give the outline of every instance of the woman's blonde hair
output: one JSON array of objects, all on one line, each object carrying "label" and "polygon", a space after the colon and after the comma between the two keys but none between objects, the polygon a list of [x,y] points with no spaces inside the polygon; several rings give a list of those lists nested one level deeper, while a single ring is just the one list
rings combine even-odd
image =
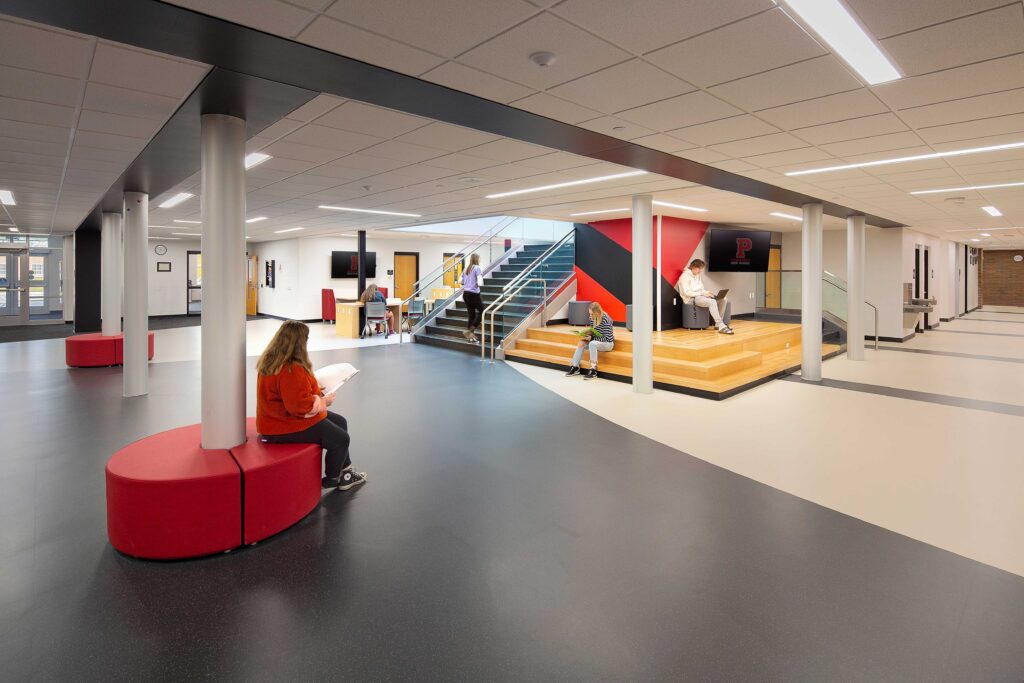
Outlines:
[{"label": "woman's blonde hair", "polygon": [[592,322],[596,325],[602,321],[604,313],[602,307],[598,302],[595,301],[590,303],[588,309],[590,313]]},{"label": "woman's blonde hair", "polygon": [[470,269],[475,266],[479,266],[480,261],[480,257],[479,253],[475,253],[470,256],[469,263],[469,267]]},{"label": "woman's blonde hair", "polygon": [[288,364],[298,364],[312,374],[312,367],[307,348],[309,329],[304,323],[292,320],[288,320],[282,324],[260,357],[257,363],[257,373],[266,376],[277,374]]},{"label": "woman's blonde hair", "polygon": [[378,288],[377,288],[376,284],[370,283],[365,289],[359,298],[360,302],[365,303],[372,300],[376,293]]}]

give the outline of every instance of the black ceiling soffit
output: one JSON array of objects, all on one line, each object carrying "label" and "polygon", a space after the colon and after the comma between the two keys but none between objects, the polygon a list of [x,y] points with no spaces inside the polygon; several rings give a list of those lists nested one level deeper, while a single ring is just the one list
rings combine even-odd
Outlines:
[{"label": "black ceiling soffit", "polygon": [[[825,215],[842,218],[864,212],[561,122],[269,34],[154,0],[0,0],[0,12],[45,24],[204,63],[229,71],[318,93],[323,92],[596,159],[607,161],[693,183],[795,207],[821,201]],[[879,227],[902,227],[901,223],[865,213],[867,224]]]}]

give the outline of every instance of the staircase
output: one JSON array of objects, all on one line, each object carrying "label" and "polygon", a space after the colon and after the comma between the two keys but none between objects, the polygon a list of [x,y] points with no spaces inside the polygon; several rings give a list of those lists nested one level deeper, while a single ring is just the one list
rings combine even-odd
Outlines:
[{"label": "staircase", "polygon": [[[461,296],[437,315],[427,320],[425,326],[414,334],[416,342],[472,353],[480,353],[480,345],[470,343],[463,337],[468,317],[468,311]],[[553,244],[527,244],[499,267],[484,276],[481,285],[481,296],[485,309],[501,296],[505,286],[536,262]],[[495,317],[495,339],[491,340],[489,334],[490,315],[480,323],[488,325],[488,347],[503,340],[505,332],[510,332],[540,305],[544,289],[540,282],[526,286],[521,293],[509,300]],[[574,253],[572,244],[566,244],[554,251],[546,257],[542,266],[538,266],[527,278],[543,278],[547,285],[549,294],[574,271]]]}]

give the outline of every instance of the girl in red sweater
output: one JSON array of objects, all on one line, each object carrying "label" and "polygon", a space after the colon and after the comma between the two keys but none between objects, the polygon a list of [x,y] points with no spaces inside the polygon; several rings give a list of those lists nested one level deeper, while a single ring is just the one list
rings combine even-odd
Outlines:
[{"label": "girl in red sweater", "polygon": [[353,471],[349,455],[350,439],[345,418],[326,409],[335,401],[335,394],[322,395],[322,390],[313,373],[307,350],[309,328],[301,322],[287,320],[281,326],[259,359],[257,365],[257,400],[256,421],[258,433],[269,443],[318,443],[326,450],[325,471],[321,487],[348,490],[366,482],[366,473]]}]

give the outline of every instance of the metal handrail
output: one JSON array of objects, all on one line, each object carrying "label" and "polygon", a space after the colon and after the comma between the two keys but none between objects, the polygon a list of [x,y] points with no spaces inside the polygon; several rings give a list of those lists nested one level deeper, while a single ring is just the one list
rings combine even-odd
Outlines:
[{"label": "metal handrail", "polygon": [[543,325],[543,315],[546,310],[547,290],[547,284],[545,278],[532,278],[522,283],[522,285],[513,292],[507,295],[503,292],[481,315],[482,331],[480,343],[481,345],[481,360],[485,359],[486,342],[487,336],[486,316],[489,311],[491,315],[490,321],[491,341],[492,346],[491,361],[493,364],[495,358],[494,339],[494,328],[495,314],[499,311],[516,295],[532,282],[540,282],[543,287],[543,292],[541,304],[542,308],[541,319]]},{"label": "metal handrail", "polygon": [[[578,276],[575,272],[571,272],[565,279],[561,281],[554,287],[549,297],[545,296],[545,311],[548,298],[553,299],[559,295],[564,289],[569,284]],[[509,338],[516,334],[520,327],[528,322],[530,316],[526,316],[511,330],[505,333],[502,340],[498,346],[503,349],[508,342]],[[543,326],[543,309],[541,318]]]},{"label": "metal handrail", "polygon": [[[830,273],[823,273],[822,280],[848,294],[848,289],[842,284],[840,279]],[[878,330],[878,308],[872,303],[865,299],[864,303],[868,305],[873,309],[874,315],[874,350],[878,350],[879,339]],[[801,272],[799,271],[791,271],[794,272]],[[826,274],[830,277],[825,277]]]},{"label": "metal handrail", "polygon": [[503,292],[511,287],[540,265],[541,265],[546,258],[563,245],[569,237],[574,236],[575,230],[573,229],[553,244],[530,265],[503,287]]}]

